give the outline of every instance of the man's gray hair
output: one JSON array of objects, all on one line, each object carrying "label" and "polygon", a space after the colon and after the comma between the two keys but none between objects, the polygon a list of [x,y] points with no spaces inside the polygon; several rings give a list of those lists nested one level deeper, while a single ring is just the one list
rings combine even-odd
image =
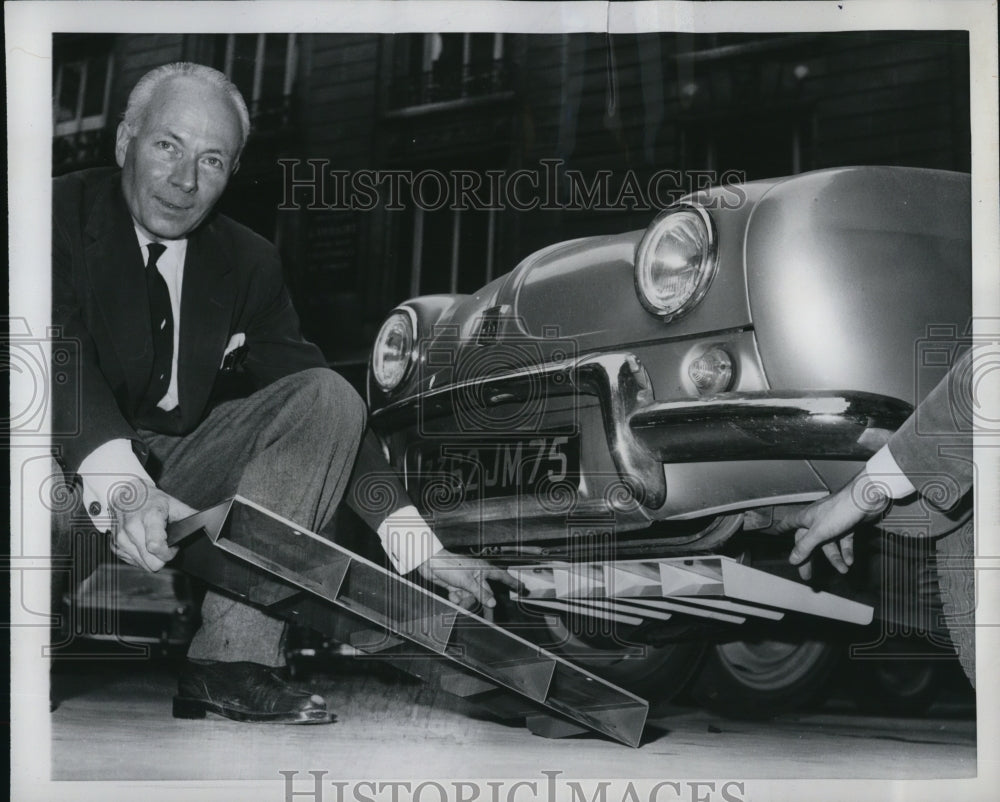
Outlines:
[{"label": "man's gray hair", "polygon": [[246,103],[238,88],[221,72],[205,65],[191,62],[174,62],[157,67],[145,74],[138,82],[130,93],[124,115],[124,123],[134,130],[140,125],[148,105],[156,90],[164,81],[180,76],[195,78],[224,91],[231,100],[240,120],[241,128],[241,137],[240,150],[245,145],[250,131],[250,119]]}]

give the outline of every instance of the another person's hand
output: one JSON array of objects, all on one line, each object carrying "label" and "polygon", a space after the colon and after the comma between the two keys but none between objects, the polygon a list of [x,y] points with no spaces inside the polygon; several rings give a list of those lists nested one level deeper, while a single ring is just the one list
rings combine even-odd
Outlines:
[{"label": "another person's hand", "polygon": [[777,530],[784,532],[795,531],[795,546],[789,557],[789,562],[797,566],[801,577],[807,581],[812,575],[811,556],[817,546],[822,546],[823,553],[838,572],[846,573],[854,560],[854,540],[853,531],[858,525],[876,518],[884,511],[890,500],[879,484],[863,471],[841,490],[786,517],[777,524]]},{"label": "another person's hand", "polygon": [[177,554],[177,548],[167,546],[166,524],[196,513],[194,509],[152,485],[136,480],[118,488],[113,505],[117,523],[112,532],[112,548],[116,556],[125,562],[152,572],[158,571]]},{"label": "another person's hand", "polygon": [[473,609],[478,601],[485,608],[494,608],[497,602],[486,580],[493,580],[504,584],[515,590],[522,590],[522,584],[507,571],[492,566],[487,562],[478,558],[456,554],[445,550],[441,550],[418,567],[417,571],[424,578],[447,589],[450,601],[466,609]]}]

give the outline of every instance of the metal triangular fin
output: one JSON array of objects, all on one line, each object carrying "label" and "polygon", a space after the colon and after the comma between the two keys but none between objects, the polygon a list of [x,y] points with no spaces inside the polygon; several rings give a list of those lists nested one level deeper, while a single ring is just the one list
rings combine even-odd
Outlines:
[{"label": "metal triangular fin", "polygon": [[181,520],[168,524],[167,529],[167,541],[169,546],[174,546],[194,534],[200,531],[204,532],[213,543],[217,542],[223,527],[229,515],[234,499],[230,498],[213,507],[207,508]]},{"label": "metal triangular fin", "polygon": [[642,704],[617,704],[598,707],[580,707],[579,712],[600,722],[599,730],[615,737],[634,748],[639,746],[643,729],[648,713],[648,705]]},{"label": "metal triangular fin", "polygon": [[612,563],[604,565],[605,586],[607,597],[621,597],[651,595],[659,595],[661,583],[659,575],[655,567],[651,568],[641,563]]},{"label": "metal triangular fin", "polygon": [[508,684],[535,701],[542,702],[546,700],[555,670],[555,660],[540,655],[536,658],[509,664],[494,664],[493,669],[505,678]]},{"label": "metal triangular fin", "polygon": [[604,575],[599,566],[584,564],[570,565],[552,570],[557,598],[599,596],[605,595]]}]

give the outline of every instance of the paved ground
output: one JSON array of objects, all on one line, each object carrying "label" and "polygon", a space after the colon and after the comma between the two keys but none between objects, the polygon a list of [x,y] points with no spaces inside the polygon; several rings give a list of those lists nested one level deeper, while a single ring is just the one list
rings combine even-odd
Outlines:
[{"label": "paved ground", "polygon": [[331,777],[392,779],[422,777],[541,778],[544,769],[579,778],[624,777],[633,779],[679,777],[908,779],[972,777],[977,773],[975,709],[965,700],[937,706],[926,719],[863,718],[845,704],[830,704],[816,712],[781,717],[769,722],[734,722],[694,708],[678,708],[670,715],[650,721],[642,747],[634,750],[597,737],[582,736],[561,740],[544,740],[517,726],[486,717],[462,701],[363,662],[333,675],[316,676],[309,684],[327,695],[340,720],[331,726],[242,725],[217,718],[194,721],[174,720],[169,713],[174,681],[167,666],[94,668],[62,678],[58,687],[65,697],[52,715],[52,778],[63,780],[275,780],[279,771],[327,771]]}]

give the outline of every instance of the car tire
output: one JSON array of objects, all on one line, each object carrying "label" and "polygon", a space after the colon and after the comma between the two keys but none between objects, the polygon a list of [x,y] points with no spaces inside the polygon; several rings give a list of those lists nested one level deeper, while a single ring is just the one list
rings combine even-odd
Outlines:
[{"label": "car tire", "polygon": [[841,650],[835,643],[813,640],[790,643],[772,640],[722,642],[711,646],[690,688],[690,697],[696,703],[727,717],[747,719],[764,719],[818,702],[828,687],[835,668],[841,657]]},{"label": "car tire", "polygon": [[974,570],[974,519],[970,519],[963,526],[936,541],[937,574],[946,627],[963,669],[973,688],[975,688],[975,608],[976,600]]},{"label": "car tire", "polygon": [[861,712],[866,714],[914,717],[923,715],[938,697],[941,689],[940,661],[909,659],[857,660],[853,665],[851,689],[855,704]]}]

